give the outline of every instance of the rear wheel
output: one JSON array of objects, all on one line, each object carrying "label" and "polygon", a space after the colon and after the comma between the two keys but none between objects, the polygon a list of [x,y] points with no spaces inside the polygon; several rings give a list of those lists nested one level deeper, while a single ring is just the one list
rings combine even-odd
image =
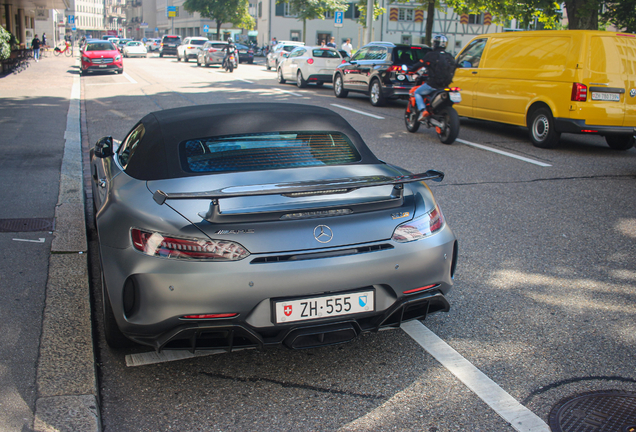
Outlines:
[{"label": "rear wheel", "polygon": [[634,145],[635,141],[634,137],[627,135],[606,135],[605,138],[607,144],[611,149],[616,150],[623,151],[631,149]]},{"label": "rear wheel", "polygon": [[557,145],[560,138],[560,133],[556,132],[554,125],[554,120],[550,110],[544,106],[533,111],[528,118],[528,125],[530,138],[534,146],[541,148],[553,148]]},{"label": "rear wheel", "polygon": [[348,90],[344,89],[343,81],[341,75],[339,74],[335,76],[333,88],[334,88],[334,93],[337,98],[343,98],[347,97],[348,93]]},{"label": "rear wheel", "polygon": [[374,79],[371,84],[369,92],[370,101],[373,106],[383,106],[385,103],[385,99],[380,82],[376,79]]},{"label": "rear wheel", "polygon": [[444,120],[444,128],[440,129],[437,133],[439,138],[442,143],[447,144],[452,144],[456,139],[459,133],[460,125],[459,117],[455,109],[451,107],[446,107],[441,111],[441,116]]},{"label": "rear wheel", "polygon": [[184,56],[184,62],[189,62],[189,59],[187,54],[185,55]]},{"label": "rear wheel", "polygon": [[307,81],[303,78],[302,73],[300,70],[298,70],[297,75],[296,83],[298,88],[305,88],[307,85]]},{"label": "rear wheel", "polygon": [[278,82],[281,84],[285,84],[286,82],[286,81],[283,76],[282,69],[283,68],[279,68],[278,71],[277,75],[278,77]]},{"label": "rear wheel", "polygon": [[65,52],[65,54],[67,57],[71,57],[73,54],[72,49],[67,48]]},{"label": "rear wheel", "polygon": [[197,66],[199,66],[200,68],[201,65],[199,57],[197,55]]},{"label": "rear wheel", "polygon": [[415,107],[411,105],[410,100],[405,113],[405,122],[406,128],[409,132],[414,133],[419,129],[420,123],[418,120],[419,113]]}]

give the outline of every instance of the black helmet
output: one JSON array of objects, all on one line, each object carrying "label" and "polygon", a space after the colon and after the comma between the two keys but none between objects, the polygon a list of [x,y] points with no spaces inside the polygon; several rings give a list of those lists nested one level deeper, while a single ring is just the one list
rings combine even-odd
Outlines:
[{"label": "black helmet", "polygon": [[228,43],[232,43],[233,41],[232,37],[228,37],[227,41]]},{"label": "black helmet", "polygon": [[440,34],[438,34],[433,37],[433,49],[437,49],[439,48],[444,49],[446,48],[448,43],[448,39],[444,35]]}]

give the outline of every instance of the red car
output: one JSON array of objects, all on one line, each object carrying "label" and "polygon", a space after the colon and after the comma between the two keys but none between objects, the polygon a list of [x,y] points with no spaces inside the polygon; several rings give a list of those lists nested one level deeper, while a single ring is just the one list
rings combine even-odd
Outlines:
[{"label": "red car", "polygon": [[122,55],[118,50],[111,42],[100,40],[88,40],[81,54],[81,61],[80,74],[85,74],[89,72],[102,71],[113,71],[120,74],[124,72],[123,65]]}]

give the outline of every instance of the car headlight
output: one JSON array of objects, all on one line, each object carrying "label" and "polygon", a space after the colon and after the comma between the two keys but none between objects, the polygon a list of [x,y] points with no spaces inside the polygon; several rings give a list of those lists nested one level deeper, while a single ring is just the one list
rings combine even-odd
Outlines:
[{"label": "car headlight", "polygon": [[90,63],[91,61],[91,59],[87,57],[83,56],[82,57],[82,62],[85,62]]},{"label": "car headlight", "polygon": [[121,60],[121,55],[117,55],[115,59],[115,61],[117,61]]},{"label": "car headlight", "polygon": [[161,257],[191,260],[236,261],[243,259],[250,255],[250,252],[241,245],[235,242],[222,240],[215,240],[167,236],[159,233],[144,231],[132,228],[131,231],[132,244],[135,249],[147,255]]},{"label": "car headlight", "polygon": [[392,236],[392,240],[403,243],[419,240],[434,234],[444,226],[444,218],[440,209],[436,204],[434,209],[422,216],[400,225],[396,228]]}]

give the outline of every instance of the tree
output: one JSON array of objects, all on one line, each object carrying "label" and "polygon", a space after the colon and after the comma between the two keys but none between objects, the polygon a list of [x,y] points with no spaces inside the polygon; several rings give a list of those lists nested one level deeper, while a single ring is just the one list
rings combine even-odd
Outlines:
[{"label": "tree", "polygon": [[608,0],[604,2],[605,10],[601,18],[606,22],[608,22],[613,25],[619,30],[631,33],[636,33],[636,5],[634,4],[634,0]]},{"label": "tree", "polygon": [[[366,28],[366,20],[367,0],[359,0],[357,7],[360,13],[359,17],[356,21],[364,28]],[[374,14],[373,21],[377,20],[379,16],[386,12],[386,9],[379,6],[379,2],[376,0],[374,0]],[[408,0],[401,0],[404,1],[410,1]]]},{"label": "tree", "polygon": [[222,23],[231,23],[237,27],[252,30],[255,26],[255,22],[249,13],[249,0],[186,0],[183,5],[184,9],[190,13],[199,12],[201,17],[211,19],[216,22],[217,37],[220,37],[220,31]]},{"label": "tree", "polygon": [[306,42],[306,21],[316,19],[325,19],[325,14],[329,12],[342,11],[346,11],[348,7],[347,0],[277,0],[276,4],[283,4],[288,3],[289,5],[291,15],[297,17],[298,20],[303,22],[303,29],[302,34],[303,42]]}]

